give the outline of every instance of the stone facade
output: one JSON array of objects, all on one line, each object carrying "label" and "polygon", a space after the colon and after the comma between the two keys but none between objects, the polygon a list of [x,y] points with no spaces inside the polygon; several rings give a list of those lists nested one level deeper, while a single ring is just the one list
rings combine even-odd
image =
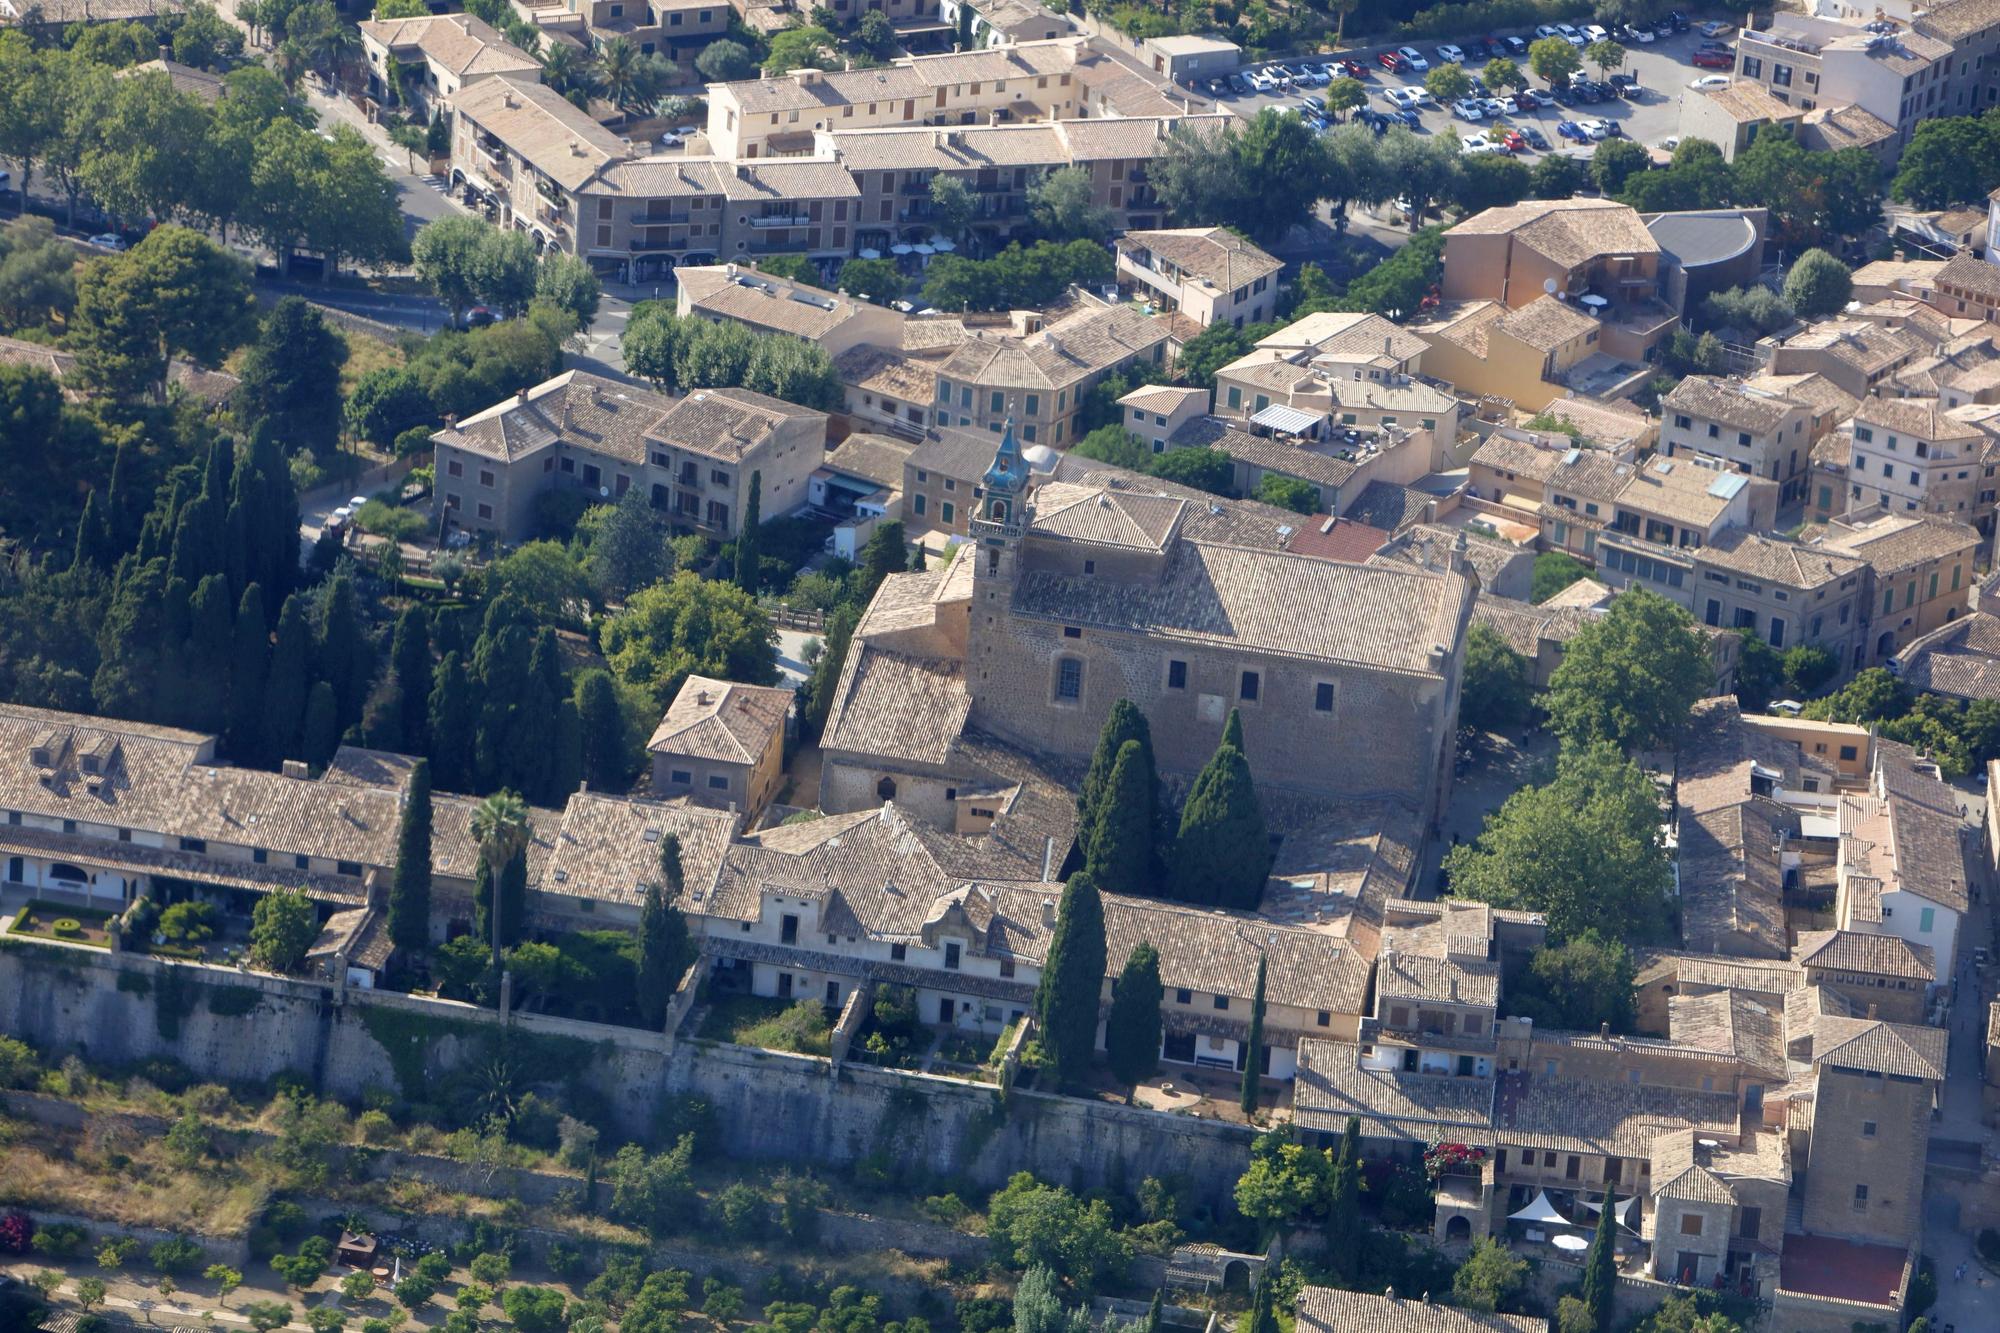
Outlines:
[{"label": "stone facade", "polygon": [[1807,1164],[1803,1221],[1808,1233],[1903,1246],[1920,1234],[1924,1173],[1936,1087],[1923,1079],[1861,1071],[1821,1064],[1815,1083],[1815,1102]]}]

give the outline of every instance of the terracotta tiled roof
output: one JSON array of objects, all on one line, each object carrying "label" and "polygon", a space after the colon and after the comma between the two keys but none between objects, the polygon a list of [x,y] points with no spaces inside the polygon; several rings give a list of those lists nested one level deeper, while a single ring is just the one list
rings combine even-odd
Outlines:
[{"label": "terracotta tiled roof", "polygon": [[608,164],[630,157],[628,145],[552,90],[530,77],[502,74],[463,86],[450,100],[454,108],[565,189],[578,189]]},{"label": "terracotta tiled roof", "polygon": [[1509,312],[1492,327],[1540,351],[1551,352],[1598,329],[1598,320],[1556,297],[1545,295],[1525,306]]},{"label": "terracotta tiled roof", "polygon": [[1451,235],[1513,234],[1517,240],[1566,269],[1608,254],[1634,255],[1657,254],[1660,247],[1632,207],[1606,200],[1575,199],[1559,201],[1536,201],[1489,209],[1456,225]]},{"label": "terracotta tiled roof", "polygon": [[646,745],[649,752],[689,756],[718,762],[753,765],[764,755],[773,737],[781,733],[795,694],[791,689],[748,685],[690,674]]},{"label": "terracotta tiled roof", "polygon": [[1814,1025],[1813,1064],[1942,1082],[1946,1074],[1946,1033],[1943,1029],[1821,1014]]},{"label": "terracotta tiled roof", "polygon": [[1304,1287],[1299,1292],[1295,1318],[1301,1333],[1539,1333],[1545,1321],[1525,1316],[1479,1313],[1421,1299],[1353,1292],[1323,1287]]},{"label": "terracotta tiled roof", "polygon": [[1284,264],[1224,227],[1128,232],[1117,241],[1120,254],[1143,249],[1215,289],[1227,292],[1276,273]]},{"label": "terracotta tiled roof", "polygon": [[1661,400],[1663,413],[1676,411],[1763,435],[1778,429],[1788,415],[1800,409],[1804,405],[1787,397],[1758,388],[1743,381],[1709,376],[1691,375],[1684,378]]},{"label": "terracotta tiled roof", "polygon": [[1793,961],[1801,967],[1907,978],[1929,982],[1936,979],[1934,951],[1927,946],[1910,944],[1897,936],[1845,930],[1801,932],[1793,951]]},{"label": "terracotta tiled roof", "polygon": [[396,19],[362,21],[359,27],[363,37],[376,41],[400,58],[416,53],[463,79],[476,75],[510,73],[532,75],[538,82],[541,68],[537,59],[512,44],[492,26],[470,14],[456,13]]}]

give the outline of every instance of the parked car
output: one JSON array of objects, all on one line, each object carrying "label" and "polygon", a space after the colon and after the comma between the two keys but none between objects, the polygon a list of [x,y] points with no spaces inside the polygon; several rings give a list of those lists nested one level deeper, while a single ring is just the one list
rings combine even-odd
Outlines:
[{"label": "parked car", "polygon": [[475,305],[466,311],[466,323],[469,328],[481,328],[494,324],[498,317],[495,311],[484,305]]},{"label": "parked car", "polygon": [[1492,118],[1509,114],[1508,104],[1503,99],[1489,98],[1480,99],[1479,104],[1482,111],[1487,117]]},{"label": "parked car", "polygon": [[1556,129],[1558,134],[1561,138],[1582,143],[1590,142],[1590,136],[1583,128],[1574,121],[1563,120],[1558,122]]},{"label": "parked car", "polygon": [[1600,118],[1583,121],[1581,126],[1593,141],[1622,137],[1622,129],[1616,121]]},{"label": "parked car", "polygon": [[1702,49],[1692,53],[1691,63],[1698,68],[1719,69],[1733,69],[1735,65],[1734,52],[1722,49]]},{"label": "parked car", "polygon": [[1545,94],[1541,94],[1529,89],[1523,89],[1513,94],[1513,99],[1519,108],[1523,110],[1534,110],[1545,104],[1548,100]]},{"label": "parked car", "polygon": [[1422,129],[1422,120],[1416,108],[1405,108],[1396,113],[1398,119],[1407,127],[1414,130]]},{"label": "parked car", "polygon": [[1656,40],[1654,32],[1643,26],[1628,25],[1622,27],[1619,31],[1618,36],[1621,41],[1643,45],[1653,44]]},{"label": "parked car", "polygon": [[1316,95],[1306,95],[1301,99],[1304,106],[1315,112],[1323,112],[1325,108],[1323,100]]},{"label": "parked car", "polygon": [[1516,36],[1509,36],[1502,39],[1507,54],[1514,57],[1525,56],[1529,43],[1523,38]]},{"label": "parked car", "polygon": [[1368,66],[1357,60],[1350,59],[1337,62],[1347,77],[1358,79],[1367,79],[1371,72]]},{"label": "parked car", "polygon": [[1227,80],[1229,88],[1237,95],[1247,95],[1253,91],[1253,87],[1245,77],[1240,74],[1231,74]]},{"label": "parked car", "polygon": [[1428,61],[1415,47],[1405,46],[1398,49],[1397,54],[1403,57],[1408,69],[1418,73],[1425,73],[1431,68]]},{"label": "parked car", "polygon": [[1522,133],[1517,130],[1508,130],[1501,141],[1507,151],[1517,153],[1526,151],[1529,145]]},{"label": "parked car", "polygon": [[88,243],[93,246],[113,251],[124,251],[129,247],[123,238],[114,233],[103,233],[89,237]]},{"label": "parked car", "polygon": [[1381,96],[1396,108],[1401,109],[1416,105],[1417,101],[1416,89],[1405,86],[1396,86],[1383,90]]},{"label": "parked car", "polygon": [[1408,60],[1398,51],[1384,51],[1377,56],[1377,62],[1380,66],[1393,72],[1403,72],[1408,66]]},{"label": "parked car", "polygon": [[1549,151],[1549,142],[1539,129],[1533,126],[1523,126],[1520,131],[1531,147],[1538,151]]},{"label": "parked car", "polygon": [[1490,154],[1501,150],[1483,134],[1476,134],[1465,138],[1461,141],[1461,147],[1464,154],[1470,155]]},{"label": "parked car", "polygon": [[1534,30],[1534,38],[1541,39],[1561,35],[1555,25],[1543,24],[1537,26]]},{"label": "parked car", "polygon": [[1705,21],[1698,25],[1697,30],[1704,38],[1714,39],[1722,37],[1734,31],[1734,25],[1724,21],[1711,20]]},{"label": "parked car", "polygon": [[1691,81],[1688,86],[1691,90],[1704,91],[1727,87],[1734,81],[1730,75],[1712,74],[1699,77]]},{"label": "parked car", "polygon": [[1556,34],[1568,41],[1574,46],[1583,46],[1587,44],[1580,31],[1572,25],[1565,23],[1554,24]]},{"label": "parked car", "polygon": [[1453,103],[1451,109],[1454,116],[1467,121],[1476,122],[1483,119],[1484,113],[1479,103],[1475,99],[1467,98]]},{"label": "parked car", "polygon": [[1599,41],[1608,40],[1610,34],[1603,26],[1596,24],[1582,25],[1580,31],[1587,43],[1594,43]]},{"label": "parked car", "polygon": [[1676,32],[1686,32],[1690,25],[1690,21],[1682,11],[1673,10],[1666,16],[1666,20]]},{"label": "parked car", "polygon": [[1661,140],[1658,147],[1670,154],[1677,149],[1681,141],[1680,136],[1674,135]]}]

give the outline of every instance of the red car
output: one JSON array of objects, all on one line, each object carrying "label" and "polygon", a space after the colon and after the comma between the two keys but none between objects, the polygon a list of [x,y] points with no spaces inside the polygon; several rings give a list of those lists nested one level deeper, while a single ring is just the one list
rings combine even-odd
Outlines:
[{"label": "red car", "polygon": [[1509,152],[1517,153],[1526,151],[1527,143],[1519,132],[1510,130],[1506,134],[1501,142]]},{"label": "red car", "polygon": [[1357,79],[1365,79],[1369,77],[1370,71],[1366,65],[1357,60],[1349,59],[1337,63],[1347,76]]},{"label": "red car", "polygon": [[1735,57],[1731,50],[1705,48],[1696,51],[1691,58],[1691,62],[1695,67],[1711,69],[1734,69]]},{"label": "red car", "polygon": [[1393,72],[1400,72],[1408,66],[1408,60],[1397,51],[1387,51],[1380,54],[1377,59],[1377,63],[1384,68]]}]

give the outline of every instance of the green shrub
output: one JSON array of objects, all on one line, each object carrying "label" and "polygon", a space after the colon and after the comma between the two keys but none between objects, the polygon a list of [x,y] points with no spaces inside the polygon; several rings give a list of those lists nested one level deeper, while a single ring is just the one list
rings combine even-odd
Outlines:
[{"label": "green shrub", "polygon": [[80,937],[83,933],[83,928],[80,922],[74,918],[58,918],[52,922],[50,927],[51,933],[60,938],[71,938]]},{"label": "green shrub", "polygon": [[36,1252],[54,1259],[68,1259],[82,1253],[89,1243],[89,1235],[85,1228],[75,1223],[58,1222],[44,1224],[34,1232],[31,1243]]}]

